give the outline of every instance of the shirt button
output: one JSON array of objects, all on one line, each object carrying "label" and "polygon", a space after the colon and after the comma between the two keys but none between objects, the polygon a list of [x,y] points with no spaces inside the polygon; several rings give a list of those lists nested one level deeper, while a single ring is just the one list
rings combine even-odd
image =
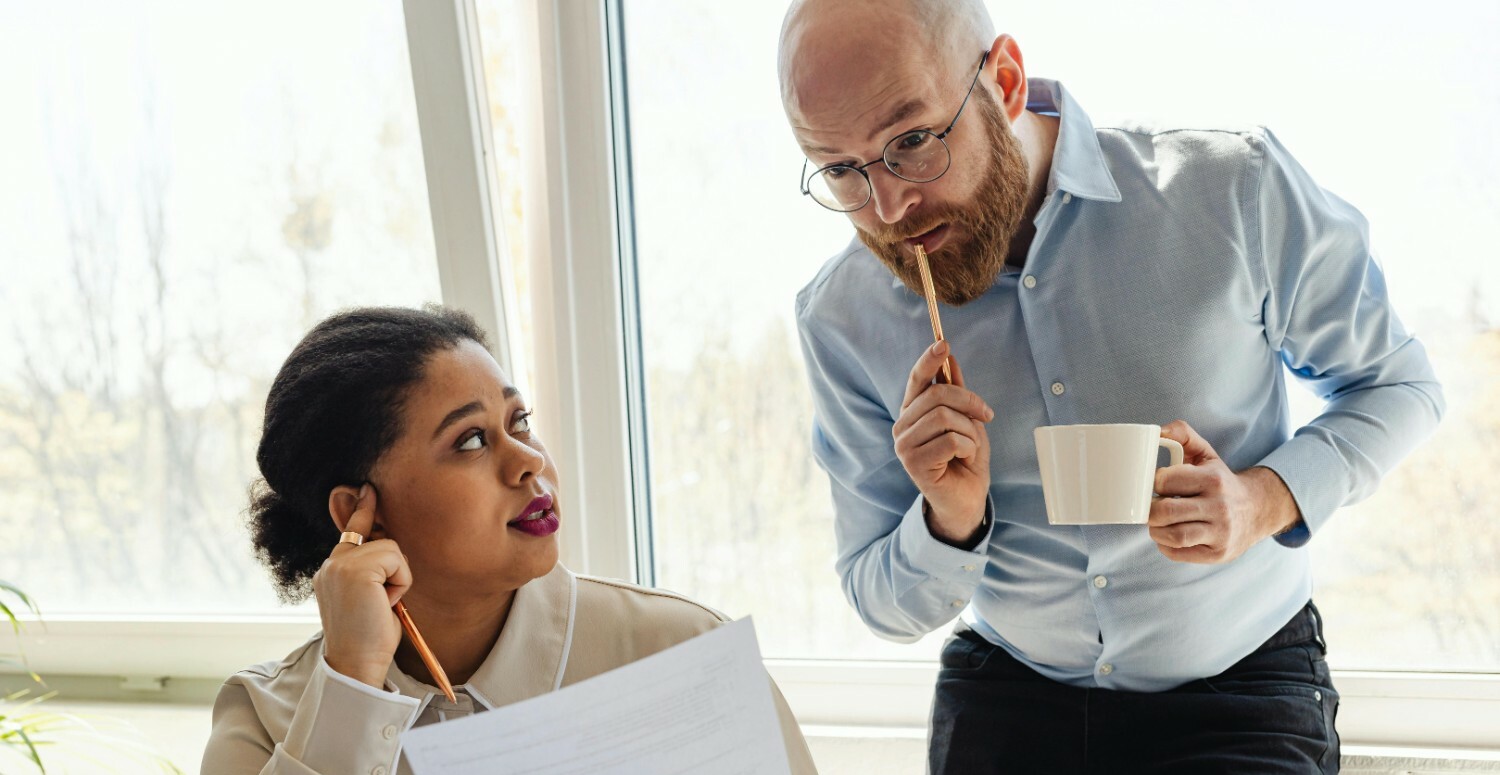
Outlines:
[{"label": "shirt button", "polygon": [[1106,587],[1108,583],[1108,581],[1106,577],[1102,575],[1098,575],[1094,577],[1092,582],[1094,587],[1098,589],[1102,589]]},{"label": "shirt button", "polygon": [[1315,700],[1321,702],[1322,700],[1322,696],[1321,691],[1315,691]]},{"label": "shirt button", "polygon": [[371,770],[371,775],[386,775],[387,771],[385,767],[378,765]]},{"label": "shirt button", "polygon": [[1071,202],[1073,197],[1070,193],[1065,192],[1062,198],[1062,203],[1067,204]]},{"label": "shirt button", "polygon": [[1024,276],[1023,283],[1024,287],[1030,289],[1035,287],[1037,283],[1035,276],[1031,275]]},{"label": "shirt button", "polygon": [[386,725],[382,730],[383,739],[389,740],[393,739],[397,734],[398,731],[395,725]]},{"label": "shirt button", "polygon": [[962,608],[964,605],[964,601],[960,600],[954,600],[949,604],[954,608]]},{"label": "shirt button", "polygon": [[963,570],[967,572],[972,572],[975,570],[976,566],[972,564],[967,565],[963,566]]},{"label": "shirt button", "polygon": [[1060,382],[1053,382],[1050,388],[1052,393],[1057,396],[1063,395],[1065,391],[1065,386]]},{"label": "shirt button", "polygon": [[1112,664],[1108,663],[1104,663],[1099,667],[1099,672],[1104,675],[1109,675],[1113,672],[1113,668]]}]

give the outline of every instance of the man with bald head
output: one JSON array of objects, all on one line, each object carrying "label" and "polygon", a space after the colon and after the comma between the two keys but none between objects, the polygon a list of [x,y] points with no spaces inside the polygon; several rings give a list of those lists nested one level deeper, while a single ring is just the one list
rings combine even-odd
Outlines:
[{"label": "man with bald head", "polygon": [[[815,404],[814,453],[833,484],[840,573],[847,598],[876,635],[908,643],[962,616],[945,648],[931,717],[930,762],[932,772],[1332,772],[1338,769],[1337,696],[1329,677],[1306,545],[1339,507],[1367,496],[1386,472],[1433,430],[1443,411],[1442,395],[1421,344],[1406,332],[1391,307],[1360,213],[1316,184],[1268,129],[1139,126],[1097,127],[1059,82],[1028,77],[1018,42],[996,32],[980,0],[805,0],[790,8],[782,31],[779,71],[785,111],[806,159],[802,177],[809,204],[847,215],[858,236],[799,293],[796,311]],[[1148,525],[1049,526],[1031,430],[1061,424],[1168,422],[1161,432],[1185,446],[1185,464],[1160,469]],[[1288,369],[1326,400],[1324,412],[1293,433],[1285,393]],[[914,252],[919,243],[928,255],[948,342],[933,346]],[[938,379],[945,358],[953,365],[953,384]]]}]

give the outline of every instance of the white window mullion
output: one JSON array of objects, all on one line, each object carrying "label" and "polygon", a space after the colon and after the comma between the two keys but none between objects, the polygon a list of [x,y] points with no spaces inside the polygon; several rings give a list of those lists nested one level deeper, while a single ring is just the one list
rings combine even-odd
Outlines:
[{"label": "white window mullion", "polygon": [[475,10],[471,0],[407,0],[404,4],[410,63],[419,122],[443,303],[469,312],[492,337],[492,352],[501,366],[514,375],[506,313],[504,294],[511,285],[504,281],[504,234],[493,205],[495,190],[492,139]]},{"label": "white window mullion", "polygon": [[533,390],[539,429],[555,460],[562,478],[564,514],[572,518],[560,534],[564,561],[579,572],[628,579],[638,578],[634,561],[634,491],[631,480],[618,243],[616,239],[614,183],[605,16],[602,4],[592,2],[562,3],[531,0],[521,3],[523,16],[535,25],[536,34],[521,36],[537,47],[523,56],[523,78],[532,115],[524,123],[527,241],[531,257],[537,383]]}]

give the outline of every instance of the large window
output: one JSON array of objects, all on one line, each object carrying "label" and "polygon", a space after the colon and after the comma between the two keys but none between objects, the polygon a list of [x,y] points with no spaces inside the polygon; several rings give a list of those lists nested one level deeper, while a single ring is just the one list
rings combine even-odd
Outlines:
[{"label": "large window", "polygon": [[417,304],[438,299],[438,279],[401,5],[357,2],[119,3],[74,1],[8,5],[0,14],[0,149],[0,310],[0,535],[0,575],[33,593],[46,613],[220,613],[277,609],[269,578],[252,557],[242,520],[269,379],[309,325],[339,307],[367,304]]},{"label": "large window", "polygon": [[[1386,480],[1376,496],[1339,514],[1314,542],[1318,600],[1326,618],[1336,668],[1500,671],[1500,484],[1491,472],[1500,469],[1500,266],[1492,232],[1500,195],[1500,152],[1490,136],[1500,116],[1500,58],[1489,39],[1500,18],[1493,3],[1441,3],[1441,25],[1417,24],[1404,6],[1346,1],[1245,6],[1180,2],[992,5],[996,25],[1019,39],[1031,75],[1062,79],[1100,126],[1123,116],[1160,117],[1168,121],[1263,123],[1273,128],[1314,177],[1367,214],[1398,311],[1425,342],[1445,385],[1450,410],[1438,434]],[[640,329],[647,394],[650,504],[656,583],[691,594],[737,615],[754,613],[767,656],[932,658],[941,633],[916,646],[895,646],[870,636],[845,603],[834,572],[832,516],[826,480],[809,455],[810,404],[792,318],[793,295],[853,233],[845,220],[804,200],[793,183],[802,158],[783,119],[775,77],[776,40],[784,4],[623,1],[624,42]],[[1318,409],[1308,395],[1296,398],[1305,418]]]}]

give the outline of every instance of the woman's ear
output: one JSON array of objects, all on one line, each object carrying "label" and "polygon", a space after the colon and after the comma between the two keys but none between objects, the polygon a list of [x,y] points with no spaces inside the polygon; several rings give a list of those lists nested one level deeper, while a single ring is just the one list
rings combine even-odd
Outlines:
[{"label": "woman's ear", "polygon": [[330,516],[338,531],[343,532],[351,517],[356,510],[359,499],[359,489],[348,485],[341,485],[336,487],[330,492],[328,506]]},{"label": "woman's ear", "polygon": [[360,488],[344,485],[337,486],[330,492],[328,505],[330,517],[338,530],[342,532],[348,529],[349,522],[361,505],[361,491],[368,489],[367,507],[373,512],[368,517],[368,521],[361,521],[359,525],[369,524],[370,526],[365,537],[367,541],[386,537],[375,485],[371,482],[365,482]]}]

